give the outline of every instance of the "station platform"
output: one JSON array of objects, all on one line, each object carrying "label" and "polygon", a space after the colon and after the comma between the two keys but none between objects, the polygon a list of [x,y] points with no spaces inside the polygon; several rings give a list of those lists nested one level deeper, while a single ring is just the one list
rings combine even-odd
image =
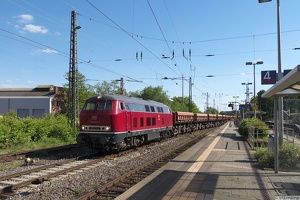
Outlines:
[{"label": "station platform", "polygon": [[243,140],[237,132],[237,128],[228,122],[196,144],[137,184],[118,197],[117,200],[136,200],[140,199],[147,200],[185,200],[200,199],[207,200],[218,199],[222,200],[226,199],[235,200],[245,199],[249,200],[254,199],[283,199],[283,196],[291,196],[300,198],[300,173],[294,172],[284,172],[274,173],[274,171],[267,171],[262,169],[257,162],[247,142]]}]

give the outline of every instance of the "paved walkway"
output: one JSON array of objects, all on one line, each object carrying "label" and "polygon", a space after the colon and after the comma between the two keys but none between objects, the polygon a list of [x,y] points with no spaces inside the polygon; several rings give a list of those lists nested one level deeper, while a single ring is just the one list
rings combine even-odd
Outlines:
[{"label": "paved walkway", "polygon": [[272,171],[267,171],[260,168],[247,143],[241,138],[237,132],[236,127],[232,127],[227,123],[218,130],[211,134],[177,157],[145,179],[131,188],[116,199],[131,199],[129,200],[142,199],[154,200],[161,199],[165,200],[172,199],[176,199],[180,200],[189,199],[203,199],[207,200],[214,199],[231,199],[229,200],[245,199],[249,200],[254,199],[282,199],[283,194],[300,198],[300,173],[280,172],[276,174]]}]

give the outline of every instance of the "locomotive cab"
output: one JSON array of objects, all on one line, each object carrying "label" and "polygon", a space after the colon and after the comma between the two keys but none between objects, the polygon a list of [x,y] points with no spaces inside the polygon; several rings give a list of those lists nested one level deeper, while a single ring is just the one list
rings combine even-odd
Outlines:
[{"label": "locomotive cab", "polygon": [[87,100],[84,105],[80,113],[80,133],[77,137],[77,142],[78,144],[91,146],[92,148],[111,149],[116,142],[118,135],[114,134],[117,132],[123,131],[126,129],[125,124],[119,122],[126,121],[125,113],[125,109],[124,102],[112,99],[99,97],[93,97]]}]

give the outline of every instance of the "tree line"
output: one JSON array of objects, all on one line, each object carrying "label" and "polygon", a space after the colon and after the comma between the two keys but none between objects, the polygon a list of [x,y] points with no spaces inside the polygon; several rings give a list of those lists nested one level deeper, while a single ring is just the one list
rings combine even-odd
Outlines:
[{"label": "tree line", "polygon": [[[122,93],[127,96],[137,97],[139,98],[157,101],[163,103],[167,105],[174,111],[182,111],[187,112],[202,113],[219,114],[220,112],[216,109],[212,107],[208,107],[206,110],[202,111],[198,108],[194,101],[189,102],[189,97],[184,97],[182,101],[182,96],[170,98],[165,90],[164,92],[163,86],[159,86],[153,87],[152,86],[146,87],[140,91],[127,91],[125,88],[122,92],[122,89],[119,81],[117,80],[98,82],[94,85],[87,83],[90,81],[82,74],[78,72],[78,80],[79,102],[80,109],[84,105],[85,100],[92,96],[107,94],[120,94]],[[259,105],[259,110],[264,111],[263,117],[262,115],[263,120],[273,120],[274,98],[263,98],[261,97],[265,90],[260,90],[256,95],[257,101],[256,105]],[[284,97],[283,109],[287,110],[291,113],[300,113],[300,97],[294,96],[290,97]],[[68,89],[68,84],[65,84],[64,87]],[[253,104],[253,98],[249,101]]]},{"label": "tree line", "polygon": [[[189,102],[189,97],[184,97],[182,100],[182,97],[172,97],[172,98],[168,96],[166,91],[163,90],[163,86],[159,86],[153,87],[152,86],[146,87],[142,90],[134,91],[127,91],[126,89],[122,89],[119,81],[117,80],[98,82],[94,85],[90,84],[88,79],[82,74],[79,71],[77,76],[78,80],[77,82],[79,102],[79,106],[81,109],[85,101],[85,100],[93,96],[107,94],[123,94],[127,96],[137,97],[143,99],[152,100],[163,103],[170,107],[172,111],[181,111],[188,112],[190,111],[196,113],[201,113],[200,109],[197,106],[194,101]],[[217,114],[219,113],[217,109],[210,107],[202,112],[207,113]],[[64,88],[68,88],[68,84],[64,84]],[[67,112],[67,108],[65,108],[63,112]]]}]

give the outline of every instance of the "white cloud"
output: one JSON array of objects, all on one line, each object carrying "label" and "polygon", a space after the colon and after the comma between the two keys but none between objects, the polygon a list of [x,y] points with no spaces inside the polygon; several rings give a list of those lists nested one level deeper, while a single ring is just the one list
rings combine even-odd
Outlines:
[{"label": "white cloud", "polygon": [[59,32],[55,32],[54,35],[59,36],[62,34]]},{"label": "white cloud", "polygon": [[59,53],[55,50],[51,49],[45,49],[41,50],[41,52],[46,53],[51,53],[49,54],[54,53]]},{"label": "white cloud", "polygon": [[43,26],[41,26],[30,24],[28,24],[24,26],[23,30],[26,31],[30,32],[31,33],[37,33],[46,34],[48,31],[48,29]]},{"label": "white cloud", "polygon": [[16,17],[19,18],[18,22],[24,24],[26,24],[32,22],[34,18],[32,15],[27,14],[23,14]]}]

